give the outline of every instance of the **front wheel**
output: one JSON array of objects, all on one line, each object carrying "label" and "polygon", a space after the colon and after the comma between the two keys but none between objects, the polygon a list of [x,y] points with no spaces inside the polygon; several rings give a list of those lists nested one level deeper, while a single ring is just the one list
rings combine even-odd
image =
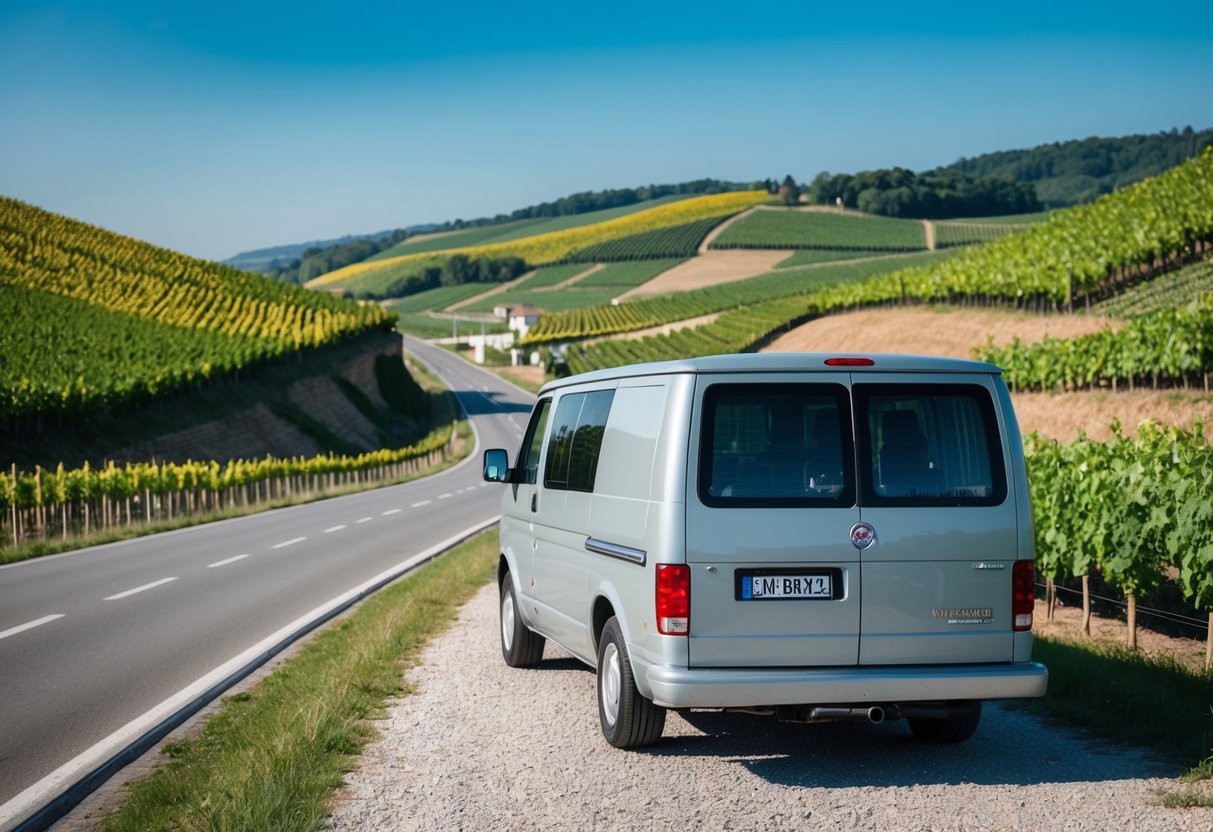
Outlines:
[{"label": "front wheel", "polygon": [[541,661],[546,639],[527,628],[521,619],[513,587],[511,575],[507,572],[503,578],[500,597],[500,628],[502,656],[506,664],[512,667],[534,667]]},{"label": "front wheel", "polygon": [[659,740],[663,732],[666,710],[641,695],[636,686],[625,641],[617,618],[613,617],[607,621],[602,633],[598,650],[597,687],[600,722],[603,735],[612,746],[624,749],[651,745]]},{"label": "front wheel", "polygon": [[908,720],[912,734],[918,740],[931,743],[952,744],[963,742],[973,735],[977,728],[981,715],[981,701],[954,701],[947,703],[947,716],[943,718],[912,718]]}]

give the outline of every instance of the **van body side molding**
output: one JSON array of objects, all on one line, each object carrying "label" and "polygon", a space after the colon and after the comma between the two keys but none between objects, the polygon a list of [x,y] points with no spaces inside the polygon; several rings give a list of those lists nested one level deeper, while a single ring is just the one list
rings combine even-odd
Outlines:
[{"label": "van body side molding", "polygon": [[588,551],[642,565],[646,563],[647,555],[646,551],[608,542],[591,537],[587,537],[584,545]]}]

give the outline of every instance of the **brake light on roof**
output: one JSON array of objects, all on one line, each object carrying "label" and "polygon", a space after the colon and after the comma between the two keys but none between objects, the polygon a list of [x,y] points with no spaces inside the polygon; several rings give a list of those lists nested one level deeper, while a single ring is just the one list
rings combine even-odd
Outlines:
[{"label": "brake light on roof", "polygon": [[874,366],[875,362],[873,359],[864,357],[832,357],[827,359],[823,362],[828,366]]},{"label": "brake light on roof", "polygon": [[689,631],[690,583],[690,570],[688,565],[673,565],[657,564],[656,569],[656,615],[658,632],[663,635],[687,635]]},{"label": "brake light on roof", "polygon": [[1033,621],[1034,599],[1034,561],[1018,561],[1013,565],[1012,580],[1012,595],[1013,631],[1027,631],[1031,629]]}]

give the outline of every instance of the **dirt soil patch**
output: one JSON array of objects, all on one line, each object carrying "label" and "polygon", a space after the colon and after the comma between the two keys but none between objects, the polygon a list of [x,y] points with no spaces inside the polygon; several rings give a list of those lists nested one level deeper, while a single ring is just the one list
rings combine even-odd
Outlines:
[{"label": "dirt soil patch", "polygon": [[[1014,312],[931,307],[906,309],[870,310],[830,316],[810,322],[778,338],[763,352],[895,352],[972,358],[972,350],[991,338],[999,346],[1010,344],[1016,336],[1028,344],[1048,337],[1072,337],[1100,330],[1105,326],[1120,328],[1124,322],[1095,316],[1045,316]],[[1146,418],[1190,429],[1194,418],[1213,425],[1213,396],[1194,392],[1170,391],[1126,391],[1113,393],[1109,390],[1057,394],[1039,393],[1017,393],[1012,396],[1021,429],[1064,441],[1072,440],[1081,429],[1092,438],[1103,440],[1111,437],[1110,424],[1118,419],[1129,435]]]},{"label": "dirt soil patch", "polygon": [[[1166,656],[1196,672],[1203,672],[1206,646],[1204,642],[1196,639],[1170,637],[1142,626],[1140,618],[1137,633],[1139,649],[1150,656]],[[1055,639],[1074,642],[1088,640],[1080,631],[1082,616],[1081,597],[1071,598],[1065,592],[1060,596],[1067,604],[1057,603],[1052,621],[1046,619],[1047,607],[1042,599],[1037,600],[1033,618],[1033,633]],[[1090,641],[1125,646],[1127,642],[1127,626],[1124,621],[1092,614]]]},{"label": "dirt soil patch", "polygon": [[772,271],[777,264],[791,255],[789,250],[736,250],[708,251],[672,268],[644,284],[621,295],[621,299],[691,290],[744,279]]}]

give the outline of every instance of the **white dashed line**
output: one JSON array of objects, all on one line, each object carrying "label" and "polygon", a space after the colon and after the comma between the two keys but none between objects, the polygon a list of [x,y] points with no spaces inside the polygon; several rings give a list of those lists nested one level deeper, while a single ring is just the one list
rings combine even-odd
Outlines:
[{"label": "white dashed line", "polygon": [[425,500],[415,503],[410,506],[412,508],[419,508],[430,504],[433,502],[430,500]]},{"label": "white dashed line", "polygon": [[341,525],[334,526],[324,530],[325,534],[331,533],[345,529],[347,526],[344,524],[339,524]]},{"label": "white dashed line", "polygon": [[277,544],[271,547],[271,548],[275,550],[287,547],[306,540],[305,535],[300,537],[294,538]]},{"label": "white dashed line", "polygon": [[363,517],[356,521],[357,524],[361,524],[363,523],[370,522],[374,518],[370,516],[365,516],[367,517]]},{"label": "white dashed line", "polygon": [[439,501],[440,500],[445,499],[452,497],[454,495],[451,493],[443,493],[438,496]]},{"label": "white dashed line", "polygon": [[37,627],[58,619],[64,617],[64,614],[53,614],[0,632],[0,640]]},{"label": "white dashed line", "polygon": [[393,515],[402,511],[401,509],[397,508],[388,510],[382,512],[382,516],[388,516]]},{"label": "white dashed line", "polygon": [[177,577],[169,577],[131,589],[105,598],[106,601],[119,600],[160,586],[177,580]]},{"label": "white dashed line", "polygon": [[224,566],[244,559],[249,557],[249,554],[242,554],[209,564],[207,568],[215,568]]}]

